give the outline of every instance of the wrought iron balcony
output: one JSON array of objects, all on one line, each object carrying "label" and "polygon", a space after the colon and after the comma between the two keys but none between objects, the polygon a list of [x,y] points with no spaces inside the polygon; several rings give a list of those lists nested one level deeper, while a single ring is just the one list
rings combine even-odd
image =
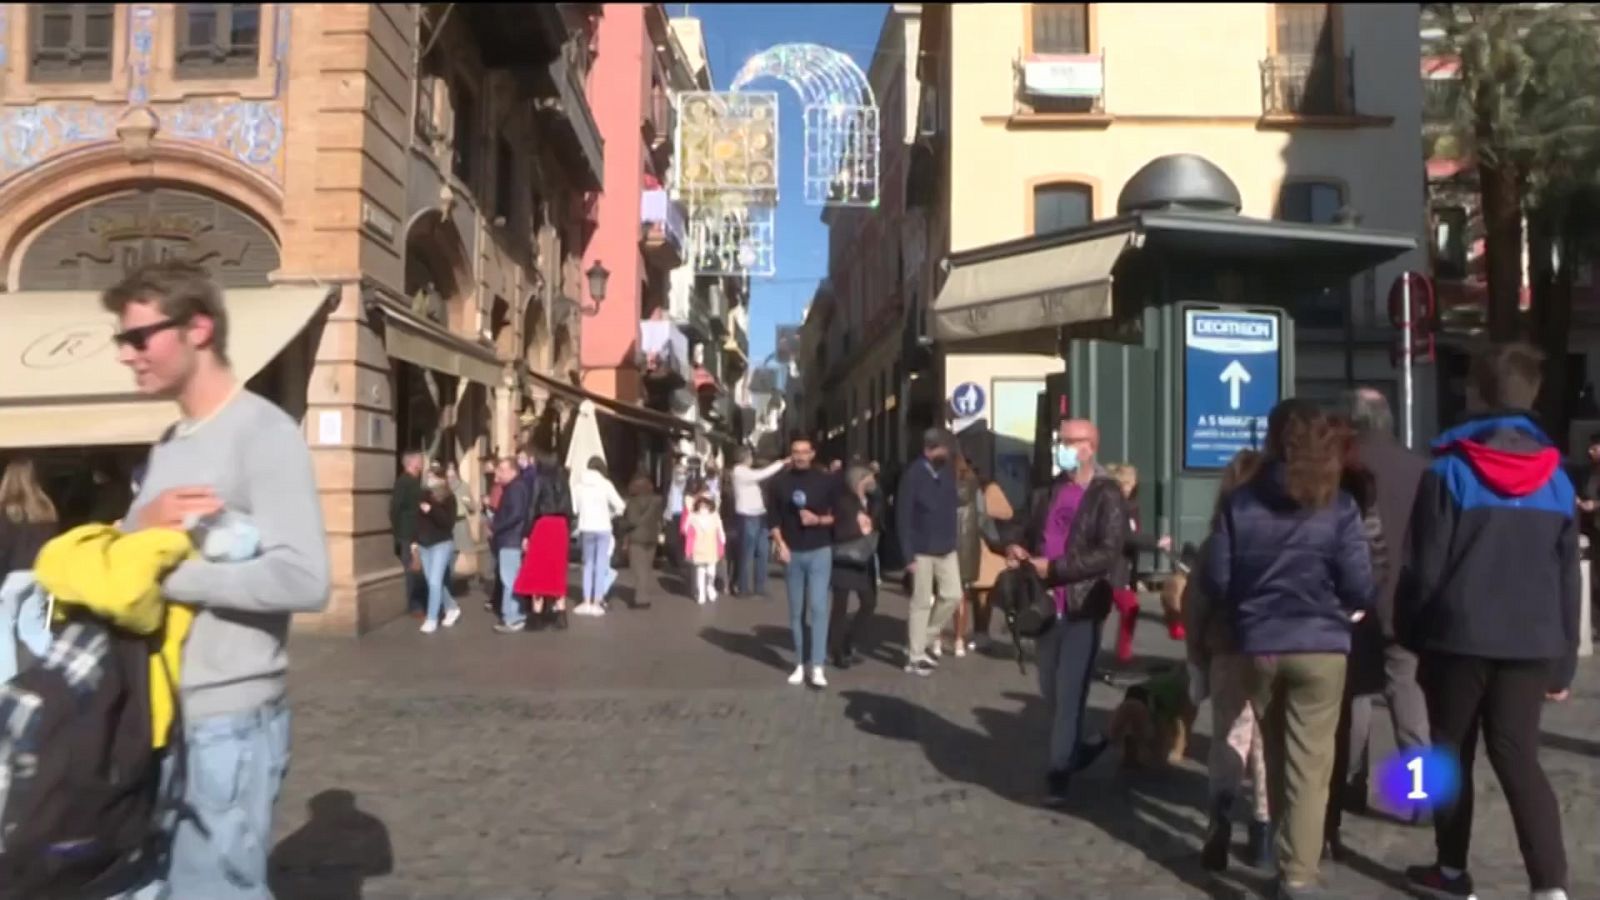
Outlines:
[{"label": "wrought iron balcony", "polygon": [[1017,112],[1025,114],[1099,114],[1104,112],[1105,62],[1103,54],[1037,54],[1020,57],[1013,62]]},{"label": "wrought iron balcony", "polygon": [[1271,57],[1260,62],[1263,115],[1281,117],[1310,116],[1343,116],[1356,114],[1353,56],[1335,57],[1324,54],[1312,55],[1283,55]]},{"label": "wrought iron balcony", "polygon": [[540,110],[558,117],[564,127],[557,129],[557,146],[577,167],[582,176],[581,186],[587,190],[598,190],[604,182],[603,156],[604,142],[586,95],[585,81],[588,71],[590,54],[587,35],[580,33],[572,36],[554,61],[549,64],[549,80],[553,93],[542,98],[537,106]]},{"label": "wrought iron balcony", "polygon": [[651,262],[668,269],[677,267],[684,261],[687,244],[687,220],[682,204],[672,199],[666,189],[659,188],[643,191],[641,198],[641,208],[642,242],[647,256]]},{"label": "wrought iron balcony", "polygon": [[654,92],[648,105],[647,116],[644,122],[644,134],[653,152],[673,143],[676,124],[676,108],[669,93],[663,90]]}]

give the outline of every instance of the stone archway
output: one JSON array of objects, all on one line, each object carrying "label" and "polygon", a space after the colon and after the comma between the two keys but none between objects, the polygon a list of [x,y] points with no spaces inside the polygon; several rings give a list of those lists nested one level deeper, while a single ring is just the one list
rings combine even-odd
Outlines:
[{"label": "stone archway", "polygon": [[472,269],[468,262],[464,243],[455,226],[437,210],[428,210],[416,217],[408,227],[405,246],[405,292],[414,312],[431,319],[447,330],[460,334],[472,334],[475,330],[473,300],[476,294]]}]

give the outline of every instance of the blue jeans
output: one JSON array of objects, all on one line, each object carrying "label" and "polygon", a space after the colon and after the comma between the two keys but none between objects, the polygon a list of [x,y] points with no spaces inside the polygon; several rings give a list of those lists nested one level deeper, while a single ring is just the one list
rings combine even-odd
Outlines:
[{"label": "blue jeans", "polygon": [[613,538],[612,534],[604,532],[581,532],[583,600],[603,600],[609,587],[608,581]]},{"label": "blue jeans", "polygon": [[1052,723],[1048,754],[1050,772],[1070,774],[1083,742],[1083,724],[1088,696],[1093,679],[1094,665],[1101,639],[1101,620],[1059,618],[1051,630],[1037,642],[1036,659],[1041,692],[1052,711]]},{"label": "blue jeans", "polygon": [[785,574],[791,628],[795,646],[797,663],[805,661],[805,617],[809,615],[811,640],[810,665],[820,666],[825,662],[829,619],[829,593],[832,565],[832,547],[825,547],[817,550],[792,552]]},{"label": "blue jeans", "polygon": [[[188,773],[183,795],[185,811],[172,830],[171,852],[166,871],[143,888],[123,896],[135,900],[185,900],[190,897],[211,900],[273,900],[268,884],[268,852],[272,844],[272,811],[290,762],[290,714],[286,705],[276,704],[243,712],[188,721],[185,728]],[[172,777],[170,756],[163,765],[163,786]]]},{"label": "blue jeans", "polygon": [[450,563],[456,552],[453,543],[447,541],[421,548],[421,558],[427,586],[427,621],[438,623],[442,611],[456,610],[457,605],[449,590]]},{"label": "blue jeans", "polygon": [[741,533],[740,562],[738,572],[738,585],[740,593],[748,595],[764,591],[768,580],[770,540],[763,516],[745,516],[740,517]]},{"label": "blue jeans", "polygon": [[496,551],[499,577],[502,584],[502,596],[500,602],[500,612],[503,623],[513,627],[523,624],[526,618],[521,608],[521,604],[514,595],[513,586],[523,560],[523,553],[520,548],[503,548]]},{"label": "blue jeans", "polygon": [[17,674],[19,663],[17,652],[18,645],[26,646],[35,657],[44,657],[53,638],[47,619],[49,605],[46,595],[26,573],[17,572],[7,576],[0,590],[0,682],[8,681]]}]

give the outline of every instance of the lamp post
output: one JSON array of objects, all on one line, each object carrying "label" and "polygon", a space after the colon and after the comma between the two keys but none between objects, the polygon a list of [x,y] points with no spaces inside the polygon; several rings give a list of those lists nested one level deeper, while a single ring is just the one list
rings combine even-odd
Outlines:
[{"label": "lamp post", "polygon": [[596,259],[585,273],[588,286],[589,295],[593,303],[592,308],[586,308],[582,310],[584,314],[591,317],[598,315],[602,303],[606,296],[610,272],[603,265],[600,260]]}]

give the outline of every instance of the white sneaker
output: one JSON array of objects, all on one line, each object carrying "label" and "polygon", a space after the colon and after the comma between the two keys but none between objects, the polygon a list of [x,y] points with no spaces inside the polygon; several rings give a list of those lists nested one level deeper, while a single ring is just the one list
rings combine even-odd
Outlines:
[{"label": "white sneaker", "polygon": [[607,611],[607,606],[598,604],[591,607],[591,616],[596,617],[602,617],[606,615]]},{"label": "white sneaker", "polygon": [[967,654],[967,646],[965,640],[958,640],[955,645],[953,654],[955,658],[964,658]]},{"label": "white sneaker", "polygon": [[811,678],[810,683],[812,687],[819,688],[826,688],[828,684],[824,674],[824,666],[813,666],[811,669]]},{"label": "white sneaker", "polygon": [[460,619],[462,613],[461,608],[457,607],[448,611],[444,616],[442,622],[443,627],[448,628],[453,627]]},{"label": "white sneaker", "polygon": [[788,679],[788,684],[792,686],[799,686],[805,683],[806,670],[803,665],[797,666]]},{"label": "white sneaker", "polygon": [[705,605],[708,601],[705,596],[701,596],[696,599],[697,605]]},{"label": "white sneaker", "polygon": [[709,602],[713,603],[717,602],[719,595],[717,591],[713,590],[709,592]]},{"label": "white sneaker", "polygon": [[942,639],[934,642],[929,646],[928,651],[929,657],[936,660],[942,657],[943,653],[943,648]]},{"label": "white sneaker", "polygon": [[430,634],[435,633],[438,629],[438,624],[433,621],[424,621],[419,630],[422,634]]}]

